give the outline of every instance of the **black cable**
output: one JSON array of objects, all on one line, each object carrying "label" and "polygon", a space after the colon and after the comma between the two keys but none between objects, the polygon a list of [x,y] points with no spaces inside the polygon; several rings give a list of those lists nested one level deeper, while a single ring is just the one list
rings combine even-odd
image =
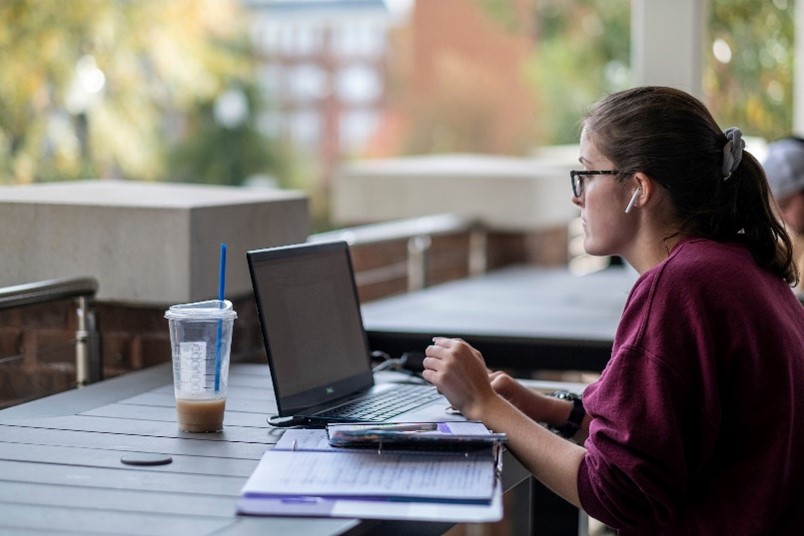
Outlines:
[{"label": "black cable", "polygon": [[290,427],[305,424],[306,420],[300,417],[281,417],[276,415],[266,417],[266,422],[270,425],[276,427]]},{"label": "black cable", "polygon": [[426,356],[423,352],[415,351],[409,351],[402,354],[400,358],[400,364],[402,368],[411,372],[419,374],[424,371],[423,361]]},{"label": "black cable", "polygon": [[379,355],[384,356],[385,360],[373,367],[372,371],[376,373],[382,371],[392,371],[408,375],[416,378],[422,380],[423,365],[424,353],[416,351],[404,352],[399,358],[393,358],[382,352],[372,352],[373,356]]}]

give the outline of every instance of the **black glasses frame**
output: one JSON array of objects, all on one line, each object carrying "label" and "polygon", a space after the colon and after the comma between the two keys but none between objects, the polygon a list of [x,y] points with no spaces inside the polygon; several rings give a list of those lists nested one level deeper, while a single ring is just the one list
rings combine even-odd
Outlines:
[{"label": "black glasses frame", "polygon": [[583,178],[587,176],[602,175],[616,175],[633,173],[614,169],[612,170],[570,170],[571,186],[574,197],[580,197],[583,193]]}]

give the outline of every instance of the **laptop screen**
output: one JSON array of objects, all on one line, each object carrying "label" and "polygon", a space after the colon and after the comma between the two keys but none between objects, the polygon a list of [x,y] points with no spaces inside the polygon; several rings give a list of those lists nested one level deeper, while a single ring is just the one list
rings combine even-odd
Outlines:
[{"label": "laptop screen", "polygon": [[302,409],[328,402],[373,384],[367,340],[363,328],[348,247],[345,242],[312,243],[250,251],[247,255],[265,346],[269,361],[280,416],[291,415]]}]

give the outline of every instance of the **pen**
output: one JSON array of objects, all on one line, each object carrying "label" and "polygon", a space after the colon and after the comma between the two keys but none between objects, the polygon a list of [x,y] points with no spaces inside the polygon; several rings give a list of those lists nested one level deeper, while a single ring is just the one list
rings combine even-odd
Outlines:
[{"label": "pen", "polygon": [[289,496],[287,497],[281,497],[280,500],[283,503],[313,504],[324,502],[326,499],[321,497],[307,496]]}]

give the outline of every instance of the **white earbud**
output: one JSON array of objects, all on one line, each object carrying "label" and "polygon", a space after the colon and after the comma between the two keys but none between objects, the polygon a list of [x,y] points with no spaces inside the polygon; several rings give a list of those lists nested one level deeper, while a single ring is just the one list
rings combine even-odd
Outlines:
[{"label": "white earbud", "polygon": [[625,210],[625,213],[630,213],[632,209],[636,204],[636,202],[639,196],[642,192],[642,191],[641,187],[638,187],[634,192]]}]

